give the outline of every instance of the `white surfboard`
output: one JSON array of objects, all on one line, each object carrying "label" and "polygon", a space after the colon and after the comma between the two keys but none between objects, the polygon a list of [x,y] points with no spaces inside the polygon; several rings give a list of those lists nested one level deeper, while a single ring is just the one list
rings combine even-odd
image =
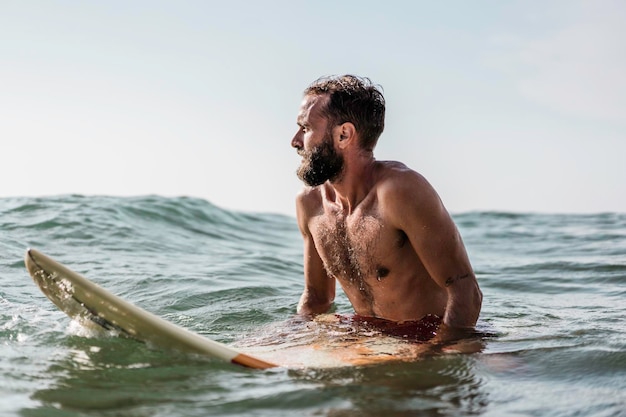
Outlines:
[{"label": "white surfboard", "polygon": [[25,261],[26,267],[35,282],[47,297],[65,313],[82,324],[93,323],[108,330],[114,330],[123,335],[164,348],[205,355],[251,368],[263,369],[275,367],[278,365],[247,354],[171,323],[130,303],[115,295],[49,257],[33,249],[26,251]]},{"label": "white surfboard", "polygon": [[28,249],[25,258],[26,267],[35,282],[46,296],[60,309],[83,326],[102,328],[162,348],[203,355],[252,368],[263,369],[275,367],[302,368],[328,368],[376,364],[394,361],[413,361],[432,353],[428,344],[410,342],[401,338],[387,336],[361,323],[354,322],[350,317],[331,314],[320,315],[313,320],[298,319],[295,323],[290,321],[269,324],[253,334],[243,336],[237,342],[238,347],[231,347],[192,332],[165,320],[113,294],[62,264],[34,249]]}]

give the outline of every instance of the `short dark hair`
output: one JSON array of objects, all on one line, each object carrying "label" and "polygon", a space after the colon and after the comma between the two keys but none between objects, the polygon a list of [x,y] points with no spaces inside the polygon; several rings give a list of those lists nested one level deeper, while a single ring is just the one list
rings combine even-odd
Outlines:
[{"label": "short dark hair", "polygon": [[304,91],[304,95],[328,95],[329,99],[323,113],[333,125],[349,122],[353,123],[361,139],[360,147],[367,150],[373,150],[384,129],[385,109],[385,100],[380,86],[372,83],[370,79],[353,75],[344,75],[340,76],[327,76],[317,79]]}]

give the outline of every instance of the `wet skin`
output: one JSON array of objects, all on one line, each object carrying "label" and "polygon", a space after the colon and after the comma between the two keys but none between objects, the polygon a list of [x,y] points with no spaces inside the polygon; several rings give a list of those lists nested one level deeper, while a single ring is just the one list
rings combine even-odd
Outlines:
[{"label": "wet skin", "polygon": [[371,151],[362,150],[358,143],[358,134],[350,122],[331,127],[322,112],[327,96],[305,96],[298,117],[299,129],[291,143],[303,157],[303,167],[308,163],[307,158],[315,148],[330,141],[344,163],[340,175],[315,186],[306,186],[297,198],[298,223],[304,239],[305,286],[298,309],[301,314],[318,314],[328,310],[335,296],[335,282],[339,282],[357,314],[400,322],[418,320],[428,315],[443,317],[443,324],[455,329],[473,327],[479,314],[482,297],[461,238],[455,225],[432,186],[420,175],[399,162],[375,160]]}]

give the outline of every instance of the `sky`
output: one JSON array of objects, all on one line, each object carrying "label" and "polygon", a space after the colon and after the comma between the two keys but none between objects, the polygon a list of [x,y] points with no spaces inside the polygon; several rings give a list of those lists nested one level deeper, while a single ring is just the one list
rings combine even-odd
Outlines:
[{"label": "sky", "polygon": [[626,212],[626,2],[619,0],[523,0],[377,1],[361,0],[173,1],[148,0],[120,1],[0,0],[0,197],[39,196],[66,194],[133,196],[150,194],[199,197],[226,209],[294,215],[294,197],[303,185],[294,174],[301,160],[289,144],[297,129],[296,118],[304,89],[321,75],[352,73],[368,77],[383,88],[387,104],[386,128],[374,153],[378,160],[400,160],[432,182],[452,214],[477,210],[564,213]]}]

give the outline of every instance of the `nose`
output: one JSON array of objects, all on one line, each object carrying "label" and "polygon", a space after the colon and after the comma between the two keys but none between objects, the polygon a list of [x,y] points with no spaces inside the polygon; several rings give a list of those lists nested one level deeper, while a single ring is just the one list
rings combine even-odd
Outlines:
[{"label": "nose", "polygon": [[291,145],[293,148],[300,149],[303,147],[302,135],[302,131],[299,129],[297,133],[294,136],[291,141]]}]

